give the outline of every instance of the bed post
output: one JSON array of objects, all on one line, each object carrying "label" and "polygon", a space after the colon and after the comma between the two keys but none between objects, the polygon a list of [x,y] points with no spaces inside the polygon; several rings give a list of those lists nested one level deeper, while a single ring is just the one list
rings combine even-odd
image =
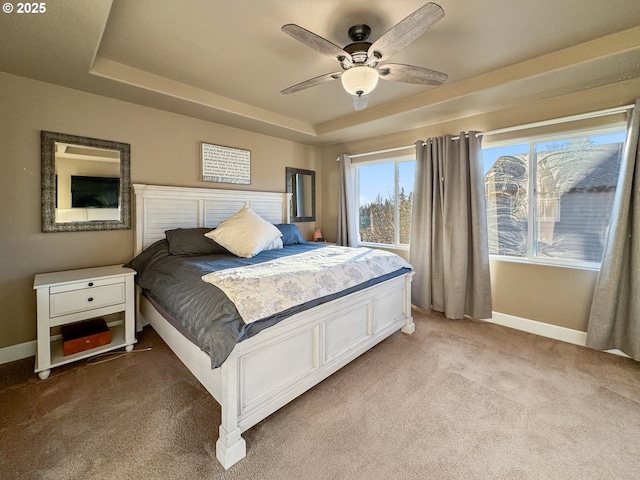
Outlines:
[{"label": "bed post", "polygon": [[413,271],[406,275],[405,280],[405,284],[403,294],[404,306],[403,308],[406,320],[404,325],[401,329],[402,333],[411,334],[415,332],[415,324],[414,324],[411,312],[411,290],[412,280],[414,273]]},{"label": "bed post", "polygon": [[241,436],[241,432],[238,425],[239,385],[239,376],[238,359],[231,355],[220,368],[222,380],[221,383],[221,415],[222,420],[219,429],[219,438],[216,443],[216,457],[225,469],[229,468],[240,460],[246,456],[246,442]]}]

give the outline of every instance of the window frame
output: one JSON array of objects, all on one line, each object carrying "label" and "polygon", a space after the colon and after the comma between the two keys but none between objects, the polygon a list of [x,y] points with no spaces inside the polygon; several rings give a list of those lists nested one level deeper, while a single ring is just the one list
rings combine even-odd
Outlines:
[{"label": "window frame", "polygon": [[[399,180],[399,163],[416,162],[415,150],[411,154],[399,155],[395,155],[391,157],[378,158],[374,160],[354,162],[351,167],[354,169],[356,208],[356,220],[358,227],[358,246],[409,251],[410,243],[400,243],[400,207],[398,200],[400,191]],[[370,242],[361,241],[360,234],[360,168],[363,167],[382,164],[394,164],[394,231],[395,243],[393,244]]]},{"label": "window frame", "polygon": [[[526,257],[520,257],[496,254],[489,254],[490,259],[499,261],[570,268],[585,270],[599,271],[601,267],[601,262],[590,262],[582,260],[540,257],[536,256],[537,246],[537,228],[536,224],[538,209],[537,180],[537,159],[535,147],[539,143],[596,136],[625,132],[625,139],[623,143],[623,152],[626,142],[627,124],[622,121],[595,127],[570,129],[549,133],[544,133],[515,137],[504,140],[483,142],[482,150],[504,147],[516,144],[529,144],[528,190],[527,199],[529,208],[527,226],[527,250]],[[560,206],[558,206],[558,216],[560,216]]]}]

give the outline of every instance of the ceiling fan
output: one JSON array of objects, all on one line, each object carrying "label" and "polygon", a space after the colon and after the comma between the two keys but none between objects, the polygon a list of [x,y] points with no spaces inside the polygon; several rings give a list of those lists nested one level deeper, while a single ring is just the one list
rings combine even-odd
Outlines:
[{"label": "ceiling fan", "polygon": [[446,81],[448,74],[421,67],[401,64],[379,64],[409,45],[444,16],[443,8],[434,3],[427,3],[392,27],[373,43],[367,41],[371,31],[368,25],[358,24],[349,28],[348,35],[352,42],[343,49],[326,39],[295,24],[284,25],[281,30],[317,51],[338,61],[343,70],[318,76],[281,90],[282,94],[290,94],[317,85],[340,78],[346,91],[352,95],[355,110],[362,110],[368,106],[368,94],[374,90],[379,78],[407,83],[429,85],[440,85]]}]

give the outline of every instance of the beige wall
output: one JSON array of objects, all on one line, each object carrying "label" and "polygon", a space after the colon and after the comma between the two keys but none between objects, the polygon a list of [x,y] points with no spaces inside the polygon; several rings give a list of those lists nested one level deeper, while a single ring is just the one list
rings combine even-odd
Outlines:
[{"label": "beige wall", "polygon": [[[41,233],[40,210],[40,131],[44,130],[129,143],[131,147],[131,181],[141,183],[214,188],[231,188],[273,191],[285,191],[285,170],[287,166],[315,170],[320,179],[320,156],[317,148],[207,122],[183,116],[6,74],[0,73],[0,221],[0,348],[34,340],[36,328],[35,294],[32,288],[34,273],[121,263],[130,260],[133,249],[133,230],[97,232]],[[201,141],[251,150],[252,185],[236,186],[200,181],[200,145]],[[311,238],[316,222],[298,224],[307,238]],[[317,191],[317,216],[319,225],[322,217],[322,190]]]},{"label": "beige wall", "polygon": [[598,272],[594,270],[560,267],[491,260],[491,275],[493,311],[582,331],[586,331],[590,307]]},{"label": "beige wall", "polygon": [[[321,186],[324,200],[323,211],[323,233],[330,241],[336,237],[338,204],[337,191],[339,173],[336,158],[341,153],[357,154],[414,144],[417,140],[444,134],[456,134],[462,131],[488,131],[635,103],[635,99],[640,96],[640,81],[630,80],[613,85],[530,103],[504,110],[464,118],[446,123],[430,125],[414,130],[372,139],[327,147],[322,150]],[[571,268],[491,261],[491,279],[494,311],[559,326],[586,331],[590,306],[597,275],[595,271]],[[608,123],[621,117],[616,117],[599,120]],[[585,122],[585,126],[593,126],[593,122]],[[406,252],[396,252],[405,256]]]}]

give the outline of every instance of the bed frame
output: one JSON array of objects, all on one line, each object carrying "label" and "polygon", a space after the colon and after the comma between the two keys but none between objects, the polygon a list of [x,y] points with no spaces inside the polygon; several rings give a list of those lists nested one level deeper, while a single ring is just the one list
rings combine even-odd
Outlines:
[{"label": "bed frame", "polygon": [[[241,434],[345,365],[396,331],[412,334],[415,328],[411,314],[410,289],[413,271],[379,284],[299,313],[238,344],[220,368],[211,369],[209,356],[177,331],[152,305],[144,296],[138,295],[138,325],[149,323],[221,406],[221,421],[215,455],[226,470],[246,456],[246,444]],[[290,194],[233,190],[155,186],[134,184],[135,218],[135,255],[163,236],[165,231],[172,228],[215,227],[246,204],[262,217],[273,223],[289,223]]]}]

